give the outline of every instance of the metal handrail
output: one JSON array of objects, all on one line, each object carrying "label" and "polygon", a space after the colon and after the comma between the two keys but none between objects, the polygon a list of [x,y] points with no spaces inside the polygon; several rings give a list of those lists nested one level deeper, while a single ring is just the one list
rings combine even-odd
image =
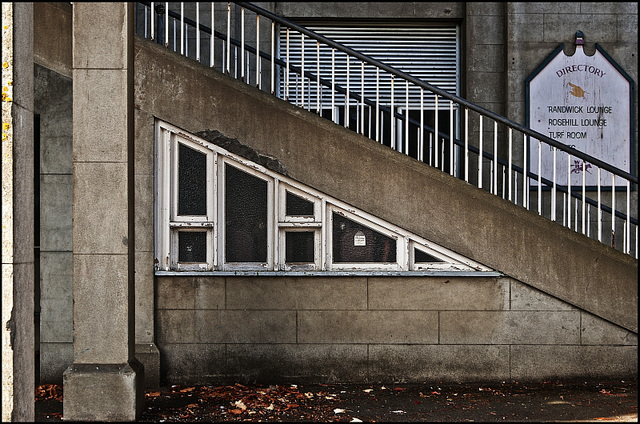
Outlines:
[{"label": "metal handrail", "polygon": [[233,2],[240,6],[266,17],[327,45],[343,52],[364,62],[379,68],[452,101],[478,113],[544,142],[565,152],[633,182],[638,184],[638,178],[620,169],[587,154],[548,137],[531,129],[521,125],[489,110],[414,77],[334,41],[261,8],[250,3],[242,2]]}]

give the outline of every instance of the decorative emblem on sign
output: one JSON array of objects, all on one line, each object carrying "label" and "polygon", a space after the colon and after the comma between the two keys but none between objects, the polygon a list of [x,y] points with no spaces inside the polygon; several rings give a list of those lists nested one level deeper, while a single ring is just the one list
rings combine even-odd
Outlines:
[{"label": "decorative emblem on sign", "polygon": [[[582,32],[578,31],[576,35],[576,52],[570,56],[565,55],[562,44],[527,80],[528,125],[532,129],[630,173],[632,137],[631,109],[633,81],[596,43],[596,52],[588,57],[583,50],[584,40]],[[532,138],[529,143],[529,169],[537,170],[538,156],[540,152],[542,177],[551,180],[555,169],[558,184],[566,184],[568,178],[571,185],[581,186],[584,173],[587,187],[594,187],[598,184],[596,172],[592,172],[594,166],[563,154],[554,158],[553,150],[546,148],[538,153],[539,143]],[[600,183],[603,187],[611,184],[611,174],[603,170]]]},{"label": "decorative emblem on sign", "polygon": [[570,94],[576,97],[577,97],[581,98],[585,96],[585,94],[584,90],[580,87],[571,83],[568,83],[569,86],[572,87]]}]

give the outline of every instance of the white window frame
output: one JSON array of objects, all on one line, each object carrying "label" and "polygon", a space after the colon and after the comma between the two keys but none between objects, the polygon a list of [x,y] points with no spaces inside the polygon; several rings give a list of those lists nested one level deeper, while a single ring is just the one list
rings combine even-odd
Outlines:
[{"label": "white window frame", "polygon": [[[218,254],[218,262],[221,266],[222,270],[228,271],[233,270],[269,270],[273,269],[274,257],[273,215],[274,179],[263,172],[259,172],[255,167],[249,166],[245,160],[238,161],[237,158],[233,160],[229,157],[224,157],[219,162],[218,176],[220,175],[218,182],[219,186],[218,188],[220,195],[218,198],[219,205],[218,210],[220,211],[218,216],[221,229],[219,233]],[[225,249],[226,243],[226,230],[225,226],[226,210],[224,206],[224,202],[226,197],[226,188],[224,183],[226,180],[226,165],[232,166],[239,170],[267,182],[267,214],[266,219],[267,231],[266,262],[227,262]]]},{"label": "white window frame", "polygon": [[[278,197],[276,201],[278,208],[277,224],[278,230],[278,269],[283,271],[322,270],[321,257],[322,259],[322,202],[321,198],[304,191],[284,182],[279,181],[278,186]],[[286,260],[286,236],[288,232],[313,232],[314,236],[314,258],[313,262],[307,263],[288,263]],[[286,196],[288,192],[309,202],[313,205],[313,216],[298,216],[286,214]]]},{"label": "white window frame", "polygon": [[[492,271],[491,269],[376,217],[282,175],[225,150],[220,147],[158,120],[156,124],[155,175],[155,245],[156,271],[221,271],[225,272],[266,271],[315,271],[397,272],[442,270],[461,271]],[[225,170],[227,164],[267,182],[267,262],[225,262]],[[396,261],[387,263],[370,262],[362,263],[333,263],[333,216],[334,212],[396,241]],[[206,216],[177,216],[178,188],[178,144],[183,144],[207,155],[207,189],[211,194],[207,199]],[[207,246],[206,263],[179,263],[178,258],[178,231],[207,231]],[[292,231],[314,231],[314,263],[286,263],[286,233]],[[314,204],[314,216],[286,216],[286,195],[287,191]],[[415,263],[415,247],[445,262]]]},{"label": "white window frame", "polygon": [[[345,208],[341,208],[336,205],[328,204],[327,207],[327,262],[329,270],[359,270],[368,269],[376,271],[382,270],[395,271],[407,270],[406,263],[405,247],[406,241],[401,235],[371,220],[363,222],[362,217],[350,212]],[[333,217],[334,213],[341,215],[346,218],[392,239],[396,241],[396,261],[384,263],[378,262],[373,262],[335,263],[333,260]]]}]

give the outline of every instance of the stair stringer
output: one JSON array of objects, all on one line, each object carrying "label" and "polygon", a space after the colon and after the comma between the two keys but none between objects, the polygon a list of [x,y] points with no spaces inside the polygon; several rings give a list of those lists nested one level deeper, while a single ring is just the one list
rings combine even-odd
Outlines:
[{"label": "stair stringer", "polygon": [[558,224],[390,149],[305,110],[301,109],[198,63],[193,62],[155,44],[135,39],[135,97],[137,113],[136,126],[144,125],[144,130],[137,130],[140,141],[153,146],[153,117],[161,119],[194,134],[215,130],[251,149],[278,160],[293,179],[520,281],[637,334],[637,260]]}]

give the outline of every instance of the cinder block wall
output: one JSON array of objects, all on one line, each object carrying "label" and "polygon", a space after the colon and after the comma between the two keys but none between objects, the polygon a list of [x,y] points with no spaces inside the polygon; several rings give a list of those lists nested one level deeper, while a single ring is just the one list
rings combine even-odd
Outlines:
[{"label": "cinder block wall", "polygon": [[533,379],[585,377],[629,377],[637,374],[637,335],[627,331],[509,278],[481,277],[194,277],[157,277],[157,341],[161,354],[163,381],[168,384],[220,383],[229,381],[254,382],[384,382],[529,380]]}]

